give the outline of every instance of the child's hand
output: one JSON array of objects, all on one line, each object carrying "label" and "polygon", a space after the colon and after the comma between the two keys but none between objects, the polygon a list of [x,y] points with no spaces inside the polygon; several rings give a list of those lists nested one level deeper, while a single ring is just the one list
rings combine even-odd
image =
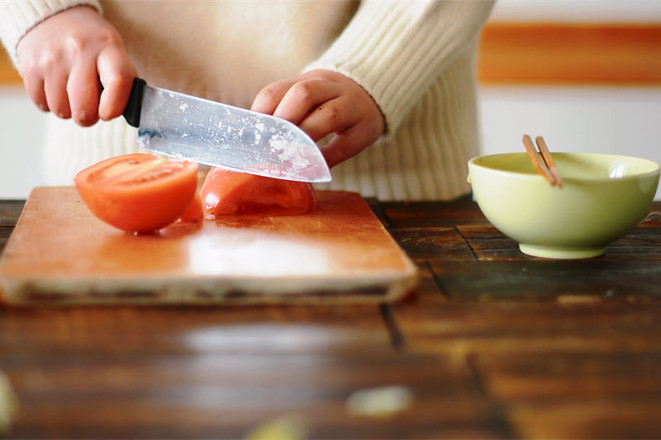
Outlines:
[{"label": "child's hand", "polygon": [[68,9],[52,16],[37,25],[22,38],[17,47],[18,66],[27,92],[34,103],[42,110],[49,111],[62,118],[72,118],[81,126],[94,125],[100,118],[106,120],[120,116],[126,107],[133,80],[137,73],[128,55],[122,40],[115,28],[90,7],[81,6]]},{"label": "child's hand", "polygon": [[384,132],[385,126],[384,118],[378,106],[367,92],[355,82],[341,74],[326,70],[313,70],[294,78],[279,81],[269,85],[260,91],[253,102],[252,110],[283,118],[299,126],[316,142],[331,133],[336,134],[322,152],[331,167],[357,154],[374,142]]}]

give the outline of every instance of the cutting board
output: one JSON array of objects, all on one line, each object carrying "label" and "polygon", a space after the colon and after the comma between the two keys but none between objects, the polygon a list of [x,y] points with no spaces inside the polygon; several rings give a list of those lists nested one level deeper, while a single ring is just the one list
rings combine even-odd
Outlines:
[{"label": "cutting board", "polygon": [[288,303],[376,303],[396,301],[412,291],[416,284],[416,267],[392,238],[360,195],[352,192],[318,191],[318,209],[305,215],[275,216],[239,215],[204,221],[201,225],[182,224],[170,226],[152,235],[130,235],[100,222],[85,206],[74,187],[39,187],[31,193],[0,260],[0,302],[7,304],[231,304]]}]

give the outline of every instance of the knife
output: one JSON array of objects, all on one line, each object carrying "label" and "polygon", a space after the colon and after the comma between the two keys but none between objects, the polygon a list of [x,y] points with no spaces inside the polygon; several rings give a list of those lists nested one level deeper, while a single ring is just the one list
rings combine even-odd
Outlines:
[{"label": "knife", "polygon": [[167,156],[237,171],[280,179],[309,182],[327,182],[331,180],[330,170],[318,147],[310,137],[294,124],[283,119],[233,106],[147,85],[143,79],[135,77],[127,106],[123,116],[130,125],[138,128],[138,148]]}]

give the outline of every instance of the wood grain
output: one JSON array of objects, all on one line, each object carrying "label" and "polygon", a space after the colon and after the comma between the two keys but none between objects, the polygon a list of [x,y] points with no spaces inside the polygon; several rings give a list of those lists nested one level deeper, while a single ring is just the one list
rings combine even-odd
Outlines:
[{"label": "wood grain", "polygon": [[323,191],[316,193],[318,207],[306,215],[248,215],[224,216],[214,221],[206,220],[200,225],[174,224],[154,234],[130,235],[101,222],[83,203],[74,187],[40,187],[31,193],[0,266],[0,284],[4,289],[4,301],[16,304],[45,303],[68,304],[84,303],[249,304],[287,302],[387,302],[399,300],[415,287],[416,269],[360,196],[356,193]]},{"label": "wood grain", "polygon": [[509,408],[512,420],[518,426],[521,436],[530,438],[656,438],[661,429],[661,421],[653,415],[659,411],[658,397],[661,393],[661,383],[658,372],[661,365],[661,355],[646,353],[637,354],[621,353],[592,353],[587,350],[580,353],[551,353],[537,357],[516,354],[475,356],[473,360],[477,369],[484,374],[486,388]]},{"label": "wood grain", "polygon": [[[365,438],[440,439],[656,438],[661,430],[661,339],[661,304],[659,243],[661,220],[655,213],[619,241],[610,245],[604,256],[579,262],[547,261],[520,254],[513,243],[488,224],[474,202],[381,203],[370,199],[368,204],[420,270],[419,294],[398,304],[321,307],[289,305],[246,307],[200,306],[157,307],[54,307],[0,308],[0,371],[7,373],[21,404],[12,424],[11,438],[246,438],[254,428],[284,416],[303,421],[309,439]],[[352,414],[346,403],[353,392],[397,385],[412,393],[411,405],[387,417]],[[0,202],[0,227],[13,230],[23,202]],[[661,212],[661,202],[654,202],[651,212]]]},{"label": "wood grain", "polygon": [[[252,428],[278,417],[292,415],[304,418],[312,438],[362,438],[450,436],[492,438],[508,435],[467,371],[440,356],[392,351],[376,307],[310,308],[292,307],[148,309],[113,308],[9,309],[0,322],[0,351],[11,354],[0,359],[0,368],[9,375],[17,391],[22,409],[12,425],[16,437],[193,438],[244,438]],[[415,395],[413,405],[394,417],[384,418],[351,415],[345,402],[354,391],[392,385],[404,386]]]}]

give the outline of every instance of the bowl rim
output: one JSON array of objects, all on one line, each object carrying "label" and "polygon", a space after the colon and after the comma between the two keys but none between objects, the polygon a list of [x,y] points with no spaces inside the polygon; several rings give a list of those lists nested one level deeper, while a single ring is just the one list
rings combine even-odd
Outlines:
[{"label": "bowl rim", "polygon": [[[574,156],[593,156],[608,157],[624,159],[634,159],[649,163],[654,166],[653,170],[646,172],[632,174],[614,178],[610,177],[563,177],[563,180],[570,181],[584,181],[597,182],[601,181],[608,182],[632,179],[637,179],[643,177],[653,177],[660,174],[661,170],[661,165],[655,161],[650,159],[637,156],[626,155],[605,153],[577,152],[570,152],[558,151],[551,154]],[[544,178],[540,174],[528,172],[505,170],[487,166],[475,162],[480,159],[501,156],[527,156],[527,152],[504,152],[500,153],[494,153],[479,155],[472,158],[468,161],[468,165],[476,167],[492,172],[500,174],[514,175],[518,177],[527,177]]]}]

